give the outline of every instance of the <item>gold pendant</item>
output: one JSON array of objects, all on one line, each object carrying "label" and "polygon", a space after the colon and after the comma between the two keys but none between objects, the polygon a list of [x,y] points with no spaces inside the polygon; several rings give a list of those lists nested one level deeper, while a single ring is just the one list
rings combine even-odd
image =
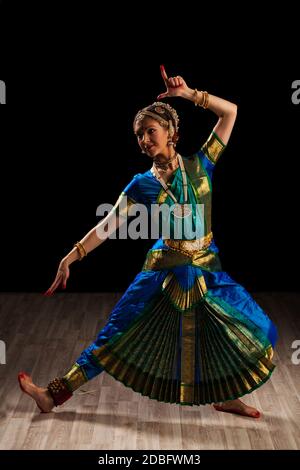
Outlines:
[{"label": "gold pendant", "polygon": [[192,211],[187,204],[183,204],[177,203],[174,208],[173,213],[175,217],[179,218],[183,218],[187,217],[191,215]]}]

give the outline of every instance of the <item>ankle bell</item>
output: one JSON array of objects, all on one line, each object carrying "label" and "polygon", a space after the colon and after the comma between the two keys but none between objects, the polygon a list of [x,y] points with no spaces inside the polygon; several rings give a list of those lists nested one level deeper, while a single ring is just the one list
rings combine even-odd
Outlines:
[{"label": "ankle bell", "polygon": [[47,388],[54,402],[55,406],[58,406],[62,404],[69,399],[73,395],[67,387],[67,386],[63,380],[59,378],[55,378],[48,384]]}]

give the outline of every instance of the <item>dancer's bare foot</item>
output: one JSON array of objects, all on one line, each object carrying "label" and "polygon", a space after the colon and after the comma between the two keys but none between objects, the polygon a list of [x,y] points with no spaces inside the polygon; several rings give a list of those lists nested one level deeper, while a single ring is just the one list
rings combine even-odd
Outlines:
[{"label": "dancer's bare foot", "polygon": [[27,394],[34,399],[41,412],[46,413],[50,412],[54,408],[54,403],[52,398],[47,388],[42,388],[37,386],[32,382],[32,378],[24,372],[20,372],[18,375],[18,379],[20,387],[23,392]]},{"label": "dancer's bare foot", "polygon": [[213,406],[217,411],[221,411],[231,413],[237,414],[254,418],[259,418],[262,414],[256,409],[243,403],[241,400],[237,399],[236,400],[232,400],[221,403],[215,404],[213,404]]}]

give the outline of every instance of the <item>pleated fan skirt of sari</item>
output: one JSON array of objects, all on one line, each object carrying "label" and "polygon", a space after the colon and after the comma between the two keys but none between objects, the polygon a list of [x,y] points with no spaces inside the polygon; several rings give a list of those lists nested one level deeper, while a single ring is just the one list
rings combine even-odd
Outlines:
[{"label": "pleated fan skirt of sari", "polygon": [[275,366],[271,361],[277,334],[275,325],[247,291],[222,270],[214,271],[205,269],[189,263],[164,269],[145,269],[138,274],[114,308],[105,327],[100,332],[96,341],[85,350],[76,362],[77,367],[81,368],[88,379],[93,377],[98,372],[104,370],[126,386],[143,395],[159,401],[184,405],[197,405],[224,401],[237,398],[253,391],[265,382],[270,376]]}]

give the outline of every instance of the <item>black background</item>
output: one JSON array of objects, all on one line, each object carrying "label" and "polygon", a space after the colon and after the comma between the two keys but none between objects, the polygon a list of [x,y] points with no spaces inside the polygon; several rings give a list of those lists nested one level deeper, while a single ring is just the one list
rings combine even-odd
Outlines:
[{"label": "black background", "polygon": [[[190,87],[202,89],[238,104],[238,117],[228,147],[215,168],[213,183],[213,229],[224,270],[250,290],[298,290],[298,195],[299,125],[300,107],[291,103],[292,82],[297,79],[297,67],[285,67],[266,53],[268,46],[267,40],[255,48],[253,44],[241,53],[237,53],[236,44],[223,50],[212,46],[211,37],[193,43],[193,51],[179,42],[165,48],[166,37],[163,31],[152,27],[152,35],[145,35],[140,23],[136,23],[133,38],[129,37],[130,29],[104,34],[102,30],[104,19],[89,28],[84,19],[76,24],[56,16],[57,23],[45,22],[41,11],[35,10],[37,21],[23,23],[21,31],[32,32],[15,39],[13,30],[7,31],[3,44],[0,77],[7,84],[7,107],[1,107],[1,138],[2,272],[1,291],[43,291],[48,288],[54,278],[59,261],[99,220],[96,216],[96,208],[103,202],[114,203],[134,174],[148,170],[151,164],[145,155],[141,155],[132,131],[132,119],[138,109],[154,101],[164,88],[158,67],[163,62],[169,75],[182,75]],[[155,240],[108,240],[81,262],[73,263],[67,291],[123,291],[141,268],[148,248],[152,246]],[[181,136],[178,149],[184,156],[199,149],[217,121],[215,115],[179,98],[166,100],[176,108],[181,119]]]}]

